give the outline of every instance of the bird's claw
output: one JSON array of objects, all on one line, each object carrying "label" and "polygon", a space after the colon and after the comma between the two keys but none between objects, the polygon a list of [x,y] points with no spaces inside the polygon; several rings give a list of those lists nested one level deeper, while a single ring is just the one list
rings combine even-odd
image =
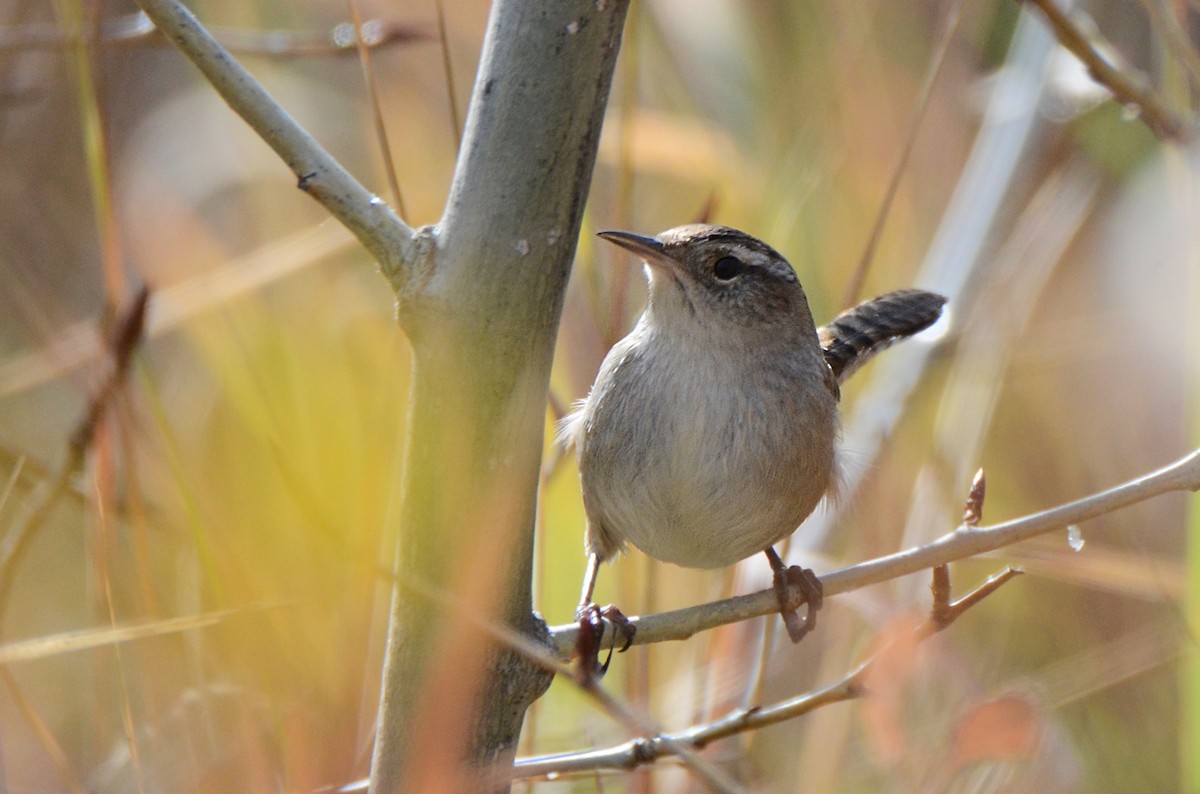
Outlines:
[{"label": "bird's claw", "polygon": [[[774,568],[774,588],[779,602],[781,614],[791,641],[797,643],[816,626],[816,615],[823,603],[823,587],[813,571],[799,566]],[[789,589],[793,586],[798,587],[803,597],[803,603],[807,605],[806,614],[802,619],[795,608],[789,605]]]},{"label": "bird's claw", "polygon": [[605,661],[601,666],[599,659],[606,623],[612,625],[626,640],[618,652],[624,652],[631,646],[636,632],[636,626],[614,605],[601,607],[594,603],[589,603],[580,606],[576,613],[580,628],[576,645],[576,651],[585,675],[601,677],[605,674],[611,662],[613,651],[616,646],[615,637]]}]

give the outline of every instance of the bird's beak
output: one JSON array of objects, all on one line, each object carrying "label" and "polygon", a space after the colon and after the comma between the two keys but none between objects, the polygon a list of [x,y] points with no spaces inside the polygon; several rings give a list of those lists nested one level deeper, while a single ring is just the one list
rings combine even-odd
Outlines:
[{"label": "bird's beak", "polygon": [[602,238],[637,255],[647,263],[653,266],[676,266],[673,259],[666,253],[663,245],[657,238],[624,231],[601,231],[596,234]]}]

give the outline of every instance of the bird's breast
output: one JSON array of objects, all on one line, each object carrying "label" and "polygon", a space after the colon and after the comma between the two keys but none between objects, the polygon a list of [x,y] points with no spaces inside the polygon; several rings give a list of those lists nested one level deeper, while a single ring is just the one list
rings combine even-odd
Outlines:
[{"label": "bird's breast", "polygon": [[828,389],[823,360],[788,349],[771,355],[751,349],[731,358],[726,350],[665,348],[649,344],[629,347],[590,397],[579,461],[588,508],[613,536],[629,541],[653,557],[691,567],[722,567],[754,554],[791,533],[813,509],[827,489],[832,478],[838,424],[836,398]]}]

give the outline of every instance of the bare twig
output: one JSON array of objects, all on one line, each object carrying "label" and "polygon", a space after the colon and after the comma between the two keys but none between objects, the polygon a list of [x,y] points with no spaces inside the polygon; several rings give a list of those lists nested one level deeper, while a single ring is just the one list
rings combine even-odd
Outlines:
[{"label": "bare twig", "polygon": [[283,160],[298,178],[298,186],[322,204],[335,218],[352,231],[378,261],[385,275],[398,293],[404,292],[419,252],[420,238],[384,202],[361,185],[300,126],[197,20],[178,0],[139,0],[140,6],[156,25],[199,69],[223,98]]},{"label": "bare twig", "polygon": [[[344,35],[345,22],[324,33],[311,33],[280,30],[255,30],[214,27],[209,30],[222,45],[234,54],[278,58],[346,57],[355,55],[354,34]],[[105,19],[100,22],[94,44],[102,48],[129,48],[143,46],[169,46],[168,42],[144,13],[138,12]],[[13,27],[0,27],[0,52],[61,48],[72,44],[77,37],[64,33],[60,25],[31,23]],[[366,45],[374,49],[394,45],[428,40],[433,36],[424,26],[383,19],[370,19],[363,23]]]},{"label": "bare twig", "polygon": [[1010,567],[998,574],[991,577],[978,587],[955,602],[950,600],[951,590],[948,565],[941,565],[933,568],[933,580],[931,587],[933,594],[933,606],[929,620],[938,631],[950,625],[967,610],[994,592],[1011,579],[1024,573],[1021,569]]},{"label": "bare twig", "polygon": [[742,789],[724,772],[696,753],[703,745],[692,742],[663,733],[647,718],[637,715],[598,686],[592,678],[587,678],[584,684],[584,690],[597,699],[608,713],[617,717],[623,724],[637,726],[639,733],[657,736],[661,752],[684,757],[688,767],[705,781],[713,791],[736,793]]},{"label": "bare twig", "polygon": [[680,732],[638,738],[610,748],[517,760],[514,766],[514,779],[524,779],[601,770],[631,770],[674,754],[671,744],[697,749],[725,737],[795,718],[823,706],[856,698],[860,695],[859,676],[866,667],[861,666],[841,680],[822,689],[764,708],[740,709],[718,720]]},{"label": "bare twig", "polygon": [[1037,7],[1049,23],[1059,43],[1079,59],[1094,79],[1110,91],[1119,103],[1136,108],[1139,116],[1159,138],[1182,141],[1192,137],[1192,126],[1169,110],[1161,99],[1150,89],[1117,68],[1103,56],[1069,16],[1060,9],[1054,0],[1022,0]]},{"label": "bare twig", "polygon": [[[830,704],[858,698],[865,694],[865,676],[883,651],[879,651],[837,681],[823,688],[765,707],[752,707],[739,709],[715,721],[670,734],[652,734],[606,749],[519,760],[514,765],[514,776],[521,779],[605,769],[629,770],[675,754],[676,746],[699,750],[717,740],[793,719]],[[948,568],[939,565],[933,572],[933,601],[928,619],[914,629],[916,642],[921,641],[949,626],[968,609],[977,604],[1021,572],[1010,568],[990,578],[977,588],[956,601],[951,601]]]},{"label": "bare twig", "polygon": [[[994,550],[1173,491],[1200,490],[1200,449],[1169,466],[1094,495],[1054,508],[988,527],[971,528],[964,526],[930,543],[835,571],[821,577],[825,595],[832,596]],[[751,594],[658,614],[629,618],[636,628],[635,645],[685,639],[701,631],[777,612],[779,605],[774,588]],[[553,641],[561,657],[568,657],[575,645],[578,628],[574,623],[552,628]],[[790,601],[797,607],[803,602],[800,593],[793,587]]]}]

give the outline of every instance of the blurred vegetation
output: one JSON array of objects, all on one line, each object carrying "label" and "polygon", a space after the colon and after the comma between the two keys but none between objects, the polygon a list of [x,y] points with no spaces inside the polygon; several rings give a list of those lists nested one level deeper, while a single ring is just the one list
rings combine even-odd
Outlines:
[{"label": "blurred vegetation", "polygon": [[[0,627],[0,641],[232,609],[216,626],[7,665],[0,704],[2,779],[14,791],[158,791],[313,791],[367,774],[389,585],[377,572],[390,563],[409,356],[385,282],[352,239],[294,187],[293,177],[213,94],[183,58],[162,43],[79,44],[78,33],[135,13],[132,3],[8,2],[0,6],[2,81],[0,271],[0,478],[13,483],[0,506],[0,529],[8,533],[52,478],[109,364],[100,335],[142,282],[153,289],[145,342],[86,455],[21,557]],[[1200,441],[1200,309],[1194,153],[1161,146],[1123,109],[1077,89],[1066,57],[1049,74],[1061,112],[1042,119],[981,260],[952,312],[958,333],[1004,304],[1023,274],[995,265],[1038,192],[1055,179],[1095,184],[1081,230],[1005,335],[1001,376],[976,383],[952,335],[814,564],[819,572],[934,538],[957,525],[959,505],[927,497],[930,489],[959,498],[977,466],[989,471],[985,524],[1076,498],[1168,463]],[[820,321],[839,312],[895,167],[948,3],[653,0],[633,5],[560,336],[550,403],[562,407],[585,393],[606,350],[628,330],[644,299],[639,270],[585,232],[621,226],[648,233],[706,216],[766,238],[794,263]],[[1163,791],[1183,789],[1198,704],[1183,675],[1194,654],[1188,611],[1189,500],[1174,495],[1088,523],[1080,553],[1058,534],[954,567],[961,589],[1014,561],[1030,571],[882,677],[877,699],[837,706],[707,751],[767,791],[994,790]],[[1017,21],[1015,2],[964,4],[862,294],[912,285],[960,175]],[[436,223],[453,168],[455,138],[434,2],[361,3],[361,14],[413,32],[372,52],[379,95],[409,223]],[[606,683],[672,729],[741,705],[757,679],[763,621],[618,656]],[[359,59],[352,49],[340,54],[244,55],[244,62],[303,124],[373,191],[388,193]],[[813,638],[766,654],[759,703],[784,698],[843,675],[929,598],[922,575],[833,600]],[[583,513],[572,459],[548,467],[541,500],[535,602],[552,625],[571,620],[582,572]],[[686,605],[765,583],[766,571],[697,572],[657,564],[634,552],[603,571],[598,596],[631,614]],[[531,712],[522,753],[550,753],[622,741],[626,734],[561,680]],[[194,3],[210,26],[320,38],[349,17],[344,3]],[[1103,0],[1089,10],[1126,62],[1171,85],[1182,108],[1190,95],[1176,58],[1134,5]],[[445,3],[448,51],[461,118],[481,44],[488,3]],[[984,443],[976,455],[931,442],[955,387],[995,406],[968,418]],[[604,780],[604,791],[694,791],[682,769],[671,765]],[[589,778],[533,785],[536,791],[596,791]],[[848,411],[874,372],[868,367],[844,392]]]}]

